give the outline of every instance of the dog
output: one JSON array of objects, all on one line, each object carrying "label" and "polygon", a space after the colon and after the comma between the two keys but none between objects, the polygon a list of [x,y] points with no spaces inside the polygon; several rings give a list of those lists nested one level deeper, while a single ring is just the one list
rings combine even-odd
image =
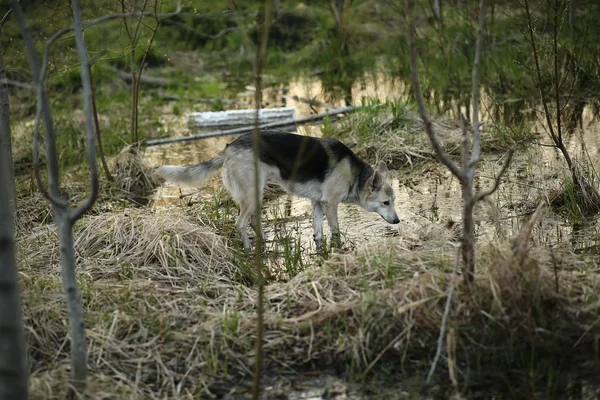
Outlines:
[{"label": "dog", "polygon": [[245,248],[249,249],[251,245],[247,230],[249,223],[259,235],[260,223],[260,214],[254,214],[262,205],[263,191],[267,182],[275,183],[297,196],[310,199],[312,203],[314,238],[317,249],[322,249],[323,233],[323,213],[326,216],[333,240],[339,243],[340,231],[338,221],[338,207],[340,203],[354,203],[368,211],[375,212],[390,224],[398,224],[399,220],[394,206],[395,194],[390,182],[388,167],[382,160],[375,168],[362,160],[339,140],[330,138],[324,139],[277,131],[263,131],[259,133],[258,150],[258,209],[255,198],[255,167],[252,134],[245,134],[226,146],[224,150],[214,158],[189,167],[167,165],[155,168],[156,175],[166,181],[189,187],[199,187],[219,169],[223,167],[223,184],[241,210],[235,224]]}]

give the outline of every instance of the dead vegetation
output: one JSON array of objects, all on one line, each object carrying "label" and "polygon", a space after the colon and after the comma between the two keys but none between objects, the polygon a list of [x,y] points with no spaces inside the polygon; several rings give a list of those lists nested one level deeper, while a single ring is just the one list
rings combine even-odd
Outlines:
[{"label": "dead vegetation", "polygon": [[114,183],[119,191],[121,196],[129,200],[135,204],[142,205],[148,204],[150,195],[158,185],[156,178],[152,173],[152,169],[143,159],[143,150],[137,145],[127,145],[115,158],[115,181]]},{"label": "dead vegetation", "polygon": [[[334,137],[340,139],[361,157],[373,163],[378,160],[385,160],[392,168],[399,169],[404,167],[417,165],[435,159],[435,153],[423,131],[423,125],[418,115],[404,105],[398,102],[381,103],[365,106],[363,112],[351,114],[337,123],[324,130],[325,136]],[[521,146],[532,141],[534,136],[530,129],[524,126],[509,128],[498,125],[482,125],[481,130],[481,146],[483,152],[507,152],[510,148]],[[444,117],[437,117],[432,122],[445,152],[457,159],[460,155],[460,146],[462,138],[462,128],[461,121]]]},{"label": "dead vegetation", "polygon": [[[197,398],[244,390],[252,375],[256,292],[236,279],[240,267],[231,250],[213,228],[175,209],[152,212],[143,208],[112,214],[84,218],[76,229],[76,248],[89,342],[90,392],[93,398]],[[334,254],[321,266],[310,266],[285,282],[274,282],[265,288],[265,364],[268,370],[302,371],[307,368],[334,369],[353,378],[380,376],[385,371],[422,370],[433,356],[455,249],[447,244],[449,231],[429,227],[423,229],[423,237],[362,246],[347,254]],[[565,266],[584,271],[585,262],[570,253],[530,248],[527,236],[515,240],[512,247],[490,245],[480,251],[479,269],[469,295],[462,286],[454,297],[449,329],[455,351],[449,353],[447,368],[436,375],[444,388],[454,380],[467,387],[485,382],[496,383],[511,376],[511,385],[535,392],[556,365],[548,354],[561,354],[562,359],[573,363],[582,355],[594,355],[599,282],[594,275],[567,273]],[[64,398],[68,380],[68,347],[65,305],[60,283],[57,234],[52,226],[41,226],[21,238],[19,258],[27,339],[32,368],[31,391],[32,399]],[[563,390],[566,383],[559,378],[552,389]],[[520,375],[518,371],[531,371],[533,378]]]}]

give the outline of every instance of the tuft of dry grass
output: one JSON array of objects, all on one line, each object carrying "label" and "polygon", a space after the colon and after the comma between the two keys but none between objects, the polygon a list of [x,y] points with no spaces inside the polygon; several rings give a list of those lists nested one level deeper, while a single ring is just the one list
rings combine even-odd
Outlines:
[{"label": "tuft of dry grass", "polygon": [[[587,221],[589,217],[597,214],[600,209],[600,195],[598,188],[600,183],[594,169],[586,162],[581,162],[573,157],[574,167],[574,173],[569,176],[563,176],[562,179],[564,183],[550,191],[548,198],[549,205],[555,210],[559,212],[564,212],[570,218],[575,221]],[[573,178],[577,179],[577,185],[574,181]]]},{"label": "tuft of dry grass", "polygon": [[[90,398],[197,398],[243,391],[252,371],[256,296],[256,291],[235,279],[239,263],[213,228],[174,209],[154,213],[143,209],[85,218],[77,226],[78,273],[85,309],[89,344]],[[334,254],[320,266],[311,265],[286,282],[275,282],[266,287],[265,361],[268,371],[336,368],[341,373],[357,378],[409,370],[420,371],[433,357],[453,261],[454,246],[444,245],[451,236],[443,230],[427,230],[422,237],[409,240],[389,239],[378,244],[361,246],[346,254]],[[551,349],[570,359],[592,354],[598,331],[594,324],[598,316],[598,278],[569,273],[562,266],[581,268],[585,262],[571,254],[530,248],[526,237],[509,244],[487,246],[479,253],[477,278],[470,291],[460,286],[451,309],[450,328],[457,351],[448,356],[448,366],[467,387],[484,382],[501,382],[515,370],[535,372],[537,381],[546,376],[544,350]],[[32,398],[63,398],[68,380],[68,349],[66,308],[61,289],[58,262],[59,251],[55,230],[46,225],[21,238],[19,255],[28,345],[32,368]],[[439,383],[446,385],[448,371],[438,370]]]},{"label": "tuft of dry grass", "polygon": [[153,172],[153,168],[147,165],[143,158],[143,151],[139,145],[128,145],[119,152],[114,161],[115,166],[114,170],[116,171],[114,175],[116,187],[118,188],[122,196],[139,205],[144,205],[148,204],[150,196],[156,187],[160,184]]},{"label": "tuft of dry grass", "polygon": [[[131,273],[139,277],[149,277],[155,281],[166,280],[170,282],[185,281],[194,281],[207,276],[216,279],[233,280],[234,268],[231,262],[232,257],[223,238],[217,235],[210,226],[202,226],[175,213],[165,212],[153,213],[125,211],[126,212],[93,217],[88,219],[79,231],[75,245],[83,264],[91,266],[96,259],[106,260],[105,267],[112,260],[113,265],[126,266],[131,269]],[[91,273],[92,278],[96,277]]]}]

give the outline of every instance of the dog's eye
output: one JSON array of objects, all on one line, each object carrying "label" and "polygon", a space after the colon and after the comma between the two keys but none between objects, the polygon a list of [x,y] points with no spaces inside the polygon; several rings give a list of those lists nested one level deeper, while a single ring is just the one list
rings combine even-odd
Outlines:
[{"label": "dog's eye", "polygon": [[383,204],[387,206],[390,205],[390,201],[384,201]]}]

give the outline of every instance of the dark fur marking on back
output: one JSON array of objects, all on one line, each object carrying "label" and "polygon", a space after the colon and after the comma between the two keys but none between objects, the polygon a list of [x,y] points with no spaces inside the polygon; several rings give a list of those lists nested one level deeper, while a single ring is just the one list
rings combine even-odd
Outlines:
[{"label": "dark fur marking on back", "polygon": [[[322,183],[335,166],[335,165],[344,159],[349,158],[353,171],[361,176],[366,167],[372,174],[372,169],[355,155],[352,151],[337,139],[323,139],[277,131],[262,131],[260,135],[260,161],[279,169],[282,179],[287,180],[293,180],[300,183],[316,180]],[[228,146],[232,148],[252,149],[252,137],[250,133],[242,136]]]}]

